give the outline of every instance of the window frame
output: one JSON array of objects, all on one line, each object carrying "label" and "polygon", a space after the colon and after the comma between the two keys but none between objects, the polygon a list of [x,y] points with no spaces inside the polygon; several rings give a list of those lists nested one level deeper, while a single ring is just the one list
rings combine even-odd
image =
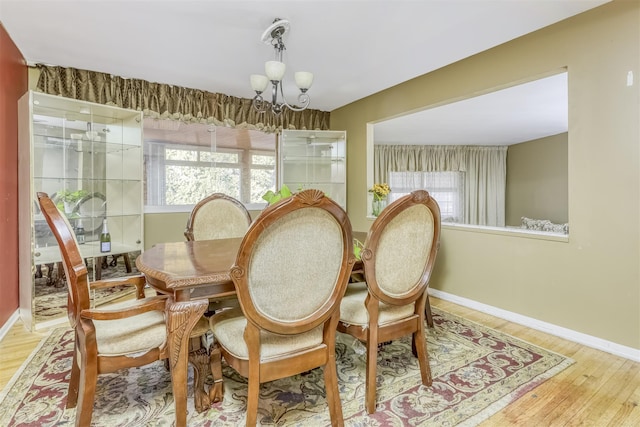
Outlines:
[{"label": "window frame", "polygon": [[[152,140],[144,140],[145,190],[144,213],[167,213],[190,212],[197,202],[191,204],[167,205],[164,196],[166,177],[166,167],[170,165],[181,166],[208,167],[214,168],[218,167],[238,169],[240,178],[240,200],[249,211],[263,210],[267,203],[246,203],[241,201],[251,197],[251,170],[273,170],[274,178],[274,190],[277,184],[277,150],[267,150],[217,147],[213,149],[209,146]],[[201,160],[201,154],[210,152],[231,153],[238,154],[238,163],[207,161]],[[198,159],[193,161],[185,160],[166,160],[166,151],[172,149],[198,152]],[[273,157],[274,161],[273,165],[253,164],[253,155],[260,155]],[[156,188],[151,190],[153,204],[148,204],[150,187],[151,184],[155,184]],[[151,162],[146,160],[150,157],[155,157],[157,161]],[[151,181],[150,176],[156,178]]]},{"label": "window frame", "polygon": [[[427,190],[430,194],[438,203],[440,207],[442,221],[448,223],[459,223],[463,220],[465,207],[464,205],[465,183],[464,171],[397,171],[395,172],[389,172],[389,182],[391,189],[389,200],[391,202],[396,199],[410,193],[415,190],[422,189]],[[395,180],[392,174],[413,174],[419,176],[422,186],[417,188],[401,187],[395,184]],[[451,183],[447,185],[427,185],[427,183],[433,181],[428,175],[453,175],[448,179]],[[440,198],[435,196],[438,194],[452,194],[453,201],[441,201]],[[451,213],[442,207],[452,205]],[[418,182],[414,178],[413,183]],[[403,178],[397,178],[399,181]]]}]

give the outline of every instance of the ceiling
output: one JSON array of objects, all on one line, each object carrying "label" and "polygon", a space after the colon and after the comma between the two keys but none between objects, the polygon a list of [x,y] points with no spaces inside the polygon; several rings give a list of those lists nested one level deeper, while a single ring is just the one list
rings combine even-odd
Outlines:
[{"label": "ceiling", "polygon": [[261,35],[276,17],[290,20],[291,29],[285,36],[286,49],[283,60],[287,65],[284,86],[286,96],[294,98],[297,91],[292,81],[292,71],[312,71],[316,77],[310,90],[311,108],[330,111],[367,96],[600,5],[609,0],[372,0],[332,0],[246,1],[242,0],[158,1],[0,0],[0,21],[30,64],[43,63],[104,72],[126,77],[199,89],[247,98],[254,96],[249,83],[249,74],[263,73],[263,62],[273,59],[273,48],[261,42]]},{"label": "ceiling", "polygon": [[567,72],[555,75],[453,103],[428,109],[378,123],[374,125],[374,144],[409,145],[511,145],[559,134],[568,131],[568,101]]}]

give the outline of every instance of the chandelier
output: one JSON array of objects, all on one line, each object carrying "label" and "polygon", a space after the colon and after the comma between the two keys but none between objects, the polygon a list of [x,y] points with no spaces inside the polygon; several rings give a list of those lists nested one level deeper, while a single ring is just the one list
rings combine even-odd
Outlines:
[{"label": "chandelier", "polygon": [[[301,111],[307,108],[310,102],[310,98],[307,92],[313,81],[313,74],[309,72],[295,72],[294,77],[296,84],[300,90],[298,97],[299,105],[292,105],[286,101],[282,87],[282,80],[285,74],[286,66],[282,61],[282,53],[286,49],[282,39],[289,29],[290,25],[289,21],[284,19],[276,18],[272,24],[264,31],[261,38],[264,43],[272,45],[275,51],[275,60],[265,62],[265,75],[254,74],[250,76],[251,85],[256,94],[253,100],[253,106],[260,112],[265,112],[269,107],[269,103],[263,99],[262,94],[268,86],[269,80],[271,83],[272,100],[270,106],[271,110],[275,115],[279,115],[285,106],[294,111]],[[279,93],[283,101],[278,103],[278,93]]]}]

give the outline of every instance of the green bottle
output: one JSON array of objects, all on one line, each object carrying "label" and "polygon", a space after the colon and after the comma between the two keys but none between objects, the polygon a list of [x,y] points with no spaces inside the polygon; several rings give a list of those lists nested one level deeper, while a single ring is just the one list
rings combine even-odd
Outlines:
[{"label": "green bottle", "polygon": [[102,231],[100,235],[100,251],[104,253],[105,252],[110,252],[111,250],[111,238],[107,225],[107,220],[105,217],[103,220],[103,226]]},{"label": "green bottle", "polygon": [[75,233],[76,235],[76,239],[78,244],[84,244],[85,242],[85,231],[81,219],[78,219],[76,225]]}]

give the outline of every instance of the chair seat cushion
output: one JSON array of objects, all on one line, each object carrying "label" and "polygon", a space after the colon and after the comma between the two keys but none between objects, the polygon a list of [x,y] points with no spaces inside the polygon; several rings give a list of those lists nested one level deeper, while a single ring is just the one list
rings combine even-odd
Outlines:
[{"label": "chair seat cushion", "polygon": [[[211,329],[217,342],[236,358],[248,360],[248,350],[244,337],[244,332],[247,322],[240,308],[231,308],[217,313],[209,319]],[[282,335],[271,333],[267,331],[261,331],[261,361],[288,353],[315,347],[322,344],[323,334],[322,324],[310,331],[295,335]]]},{"label": "chair seat cushion", "polygon": [[[340,310],[340,321],[346,324],[364,326],[368,325],[369,317],[365,304],[365,300],[368,294],[368,290],[366,282],[357,282],[349,284],[341,303]],[[415,312],[414,303],[400,306],[389,305],[380,301],[379,310],[378,325],[381,326],[399,319],[407,318]]]},{"label": "chair seat cushion", "polygon": [[198,321],[192,330],[190,334],[190,338],[195,338],[200,337],[204,335],[208,332],[210,328],[209,325],[208,318],[202,316]]},{"label": "chair seat cushion", "polygon": [[[94,320],[98,353],[101,356],[133,355],[146,352],[152,349],[161,347],[165,344],[167,335],[164,313],[160,311],[152,311],[135,316],[114,320]],[[104,309],[112,309],[125,308],[135,303],[136,299],[109,305]]]}]

